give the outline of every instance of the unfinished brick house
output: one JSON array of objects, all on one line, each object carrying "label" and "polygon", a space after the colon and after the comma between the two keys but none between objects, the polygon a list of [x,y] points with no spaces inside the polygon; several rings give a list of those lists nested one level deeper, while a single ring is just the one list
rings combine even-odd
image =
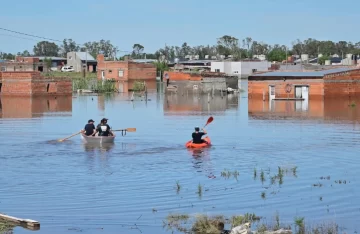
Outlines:
[{"label": "unfinished brick house", "polygon": [[289,99],[296,100],[321,99],[327,98],[350,97],[360,97],[360,68],[343,68],[306,72],[271,72],[249,76],[248,81],[248,99],[279,100]]},{"label": "unfinished brick house", "polygon": [[141,63],[137,63],[130,60],[128,61],[105,61],[104,56],[101,54],[97,56],[97,76],[98,80],[113,80],[118,83],[117,85],[119,92],[128,92],[132,87],[135,81],[149,81],[153,83],[156,82],[156,69],[155,65],[151,64]]},{"label": "unfinished brick house", "polygon": [[17,72],[0,72],[0,95],[24,95],[28,96],[35,95],[67,95],[72,94],[72,82],[69,78],[55,77],[47,77],[41,76],[40,72],[33,72],[19,71]]}]

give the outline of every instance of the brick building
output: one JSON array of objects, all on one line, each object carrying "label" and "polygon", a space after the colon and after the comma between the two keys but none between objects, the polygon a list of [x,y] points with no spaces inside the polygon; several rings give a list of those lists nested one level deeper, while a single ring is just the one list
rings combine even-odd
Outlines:
[{"label": "brick building", "polygon": [[40,72],[30,72],[22,71],[20,72],[0,72],[0,95],[42,95],[46,94],[61,95],[67,95],[72,93],[72,82],[69,78],[55,77],[47,77],[41,76]]},{"label": "brick building", "polygon": [[318,99],[344,97],[360,97],[360,68],[337,68],[335,69],[307,72],[271,72],[249,76],[248,81],[248,99],[255,98],[266,100],[291,99],[297,100]]},{"label": "brick building", "polygon": [[131,61],[105,61],[104,57],[105,56],[101,54],[97,56],[97,76],[98,80],[115,80],[118,84],[120,92],[128,92],[128,90],[132,88],[134,81],[156,81],[156,69],[155,65],[151,64],[143,63],[138,63]]},{"label": "brick building", "polygon": [[51,65],[49,68],[45,60],[47,57],[42,56],[34,57],[30,57],[16,56],[14,61],[0,61],[0,71],[4,72],[7,71],[39,71],[41,72],[49,70],[60,70],[62,66],[66,65],[66,58],[56,57],[48,57],[51,61]]}]

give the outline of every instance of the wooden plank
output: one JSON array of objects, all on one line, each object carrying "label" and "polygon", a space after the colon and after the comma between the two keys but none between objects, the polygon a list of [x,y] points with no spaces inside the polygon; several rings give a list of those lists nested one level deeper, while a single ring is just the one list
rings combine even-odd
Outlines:
[{"label": "wooden plank", "polygon": [[4,220],[21,226],[34,230],[39,229],[40,227],[40,223],[37,221],[29,219],[22,219],[15,217],[3,214],[0,213],[0,220]]}]

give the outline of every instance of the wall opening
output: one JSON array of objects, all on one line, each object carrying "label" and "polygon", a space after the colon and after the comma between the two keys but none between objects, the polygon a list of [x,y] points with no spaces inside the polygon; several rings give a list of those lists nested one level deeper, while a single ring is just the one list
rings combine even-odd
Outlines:
[{"label": "wall opening", "polygon": [[48,82],[47,87],[47,92],[49,92],[50,84]]},{"label": "wall opening", "polygon": [[38,69],[38,71],[43,72],[43,66],[39,66]]},{"label": "wall opening", "polygon": [[0,83],[0,92],[1,94],[2,87],[2,83]]}]

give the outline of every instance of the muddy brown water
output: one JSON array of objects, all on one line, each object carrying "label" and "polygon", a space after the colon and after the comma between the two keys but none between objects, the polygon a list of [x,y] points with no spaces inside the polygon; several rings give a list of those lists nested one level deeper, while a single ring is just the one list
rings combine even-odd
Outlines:
[{"label": "muddy brown water", "polygon": [[[310,101],[307,105],[279,104],[272,109],[265,103],[248,103],[246,92],[221,98],[214,98],[209,104],[206,97],[161,94],[154,92],[149,94],[147,103],[143,98],[130,103],[128,94],[113,95],[109,97],[90,95],[43,100],[20,99],[23,106],[16,106],[10,97],[2,97],[0,126],[1,130],[0,175],[0,212],[19,217],[33,219],[41,222],[41,229],[37,233],[137,233],[170,233],[163,229],[163,221],[169,213],[198,213],[231,215],[252,212],[270,221],[277,210],[283,223],[293,223],[294,216],[302,216],[309,222],[336,221],[347,233],[359,230],[360,199],[359,179],[360,99],[359,106],[348,106],[355,100],[344,100],[322,103]],[[78,136],[61,143],[55,140],[68,136],[81,129],[91,117],[98,122],[103,117],[107,117],[112,128],[137,127],[137,132],[117,137],[114,144],[100,146],[84,144]],[[206,128],[214,145],[208,149],[194,151],[183,148],[190,135],[195,126],[203,126],[211,114],[215,120]],[[281,185],[271,183],[271,177],[277,174],[279,166],[289,171],[285,174]],[[221,177],[221,171],[239,171],[238,179]],[[16,228],[14,233],[29,233],[24,228]],[[199,182],[203,187],[202,197],[197,194]],[[178,194],[176,190],[176,180],[182,186]],[[264,173],[264,183],[260,180],[261,169]],[[290,170],[296,166],[296,177]],[[254,180],[254,167],[257,171],[257,176]],[[246,90],[246,81],[242,85]]]}]

